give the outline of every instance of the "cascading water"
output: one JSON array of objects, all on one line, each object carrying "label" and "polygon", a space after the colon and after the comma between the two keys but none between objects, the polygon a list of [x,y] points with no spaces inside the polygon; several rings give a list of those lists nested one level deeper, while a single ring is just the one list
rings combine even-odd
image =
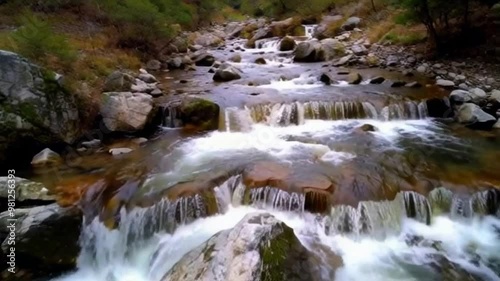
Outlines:
[{"label": "cascading water", "polygon": [[275,126],[279,126],[302,125],[307,119],[326,120],[368,119],[397,120],[404,120],[423,119],[427,117],[426,103],[409,101],[401,103],[396,103],[383,107],[379,112],[374,105],[368,102],[334,102],[312,101],[303,103],[299,102],[279,104],[264,104],[245,107],[243,109],[233,108],[229,108],[225,109],[225,126],[224,130],[233,131],[248,131],[251,127],[252,123],[262,123]]},{"label": "cascading water", "polygon": [[303,26],[305,30],[305,35],[308,39],[312,39],[315,31],[318,25],[303,25]]}]

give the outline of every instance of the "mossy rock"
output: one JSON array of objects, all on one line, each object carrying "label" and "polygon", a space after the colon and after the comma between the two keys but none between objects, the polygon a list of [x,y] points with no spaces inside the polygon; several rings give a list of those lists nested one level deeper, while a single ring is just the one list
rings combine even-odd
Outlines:
[{"label": "mossy rock", "polygon": [[180,119],[185,126],[193,126],[202,130],[214,130],[218,129],[219,119],[219,113],[220,109],[218,105],[208,100],[200,98],[189,98],[184,100],[180,106],[179,110],[180,114]]}]

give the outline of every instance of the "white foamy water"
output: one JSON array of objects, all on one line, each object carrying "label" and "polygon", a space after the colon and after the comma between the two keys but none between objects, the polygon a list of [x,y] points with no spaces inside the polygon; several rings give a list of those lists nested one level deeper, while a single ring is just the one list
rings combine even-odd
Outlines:
[{"label": "white foamy water", "polygon": [[[488,281],[500,280],[494,271],[488,267],[488,262],[500,265],[500,221],[493,217],[453,220],[446,216],[434,217],[432,225],[426,225],[410,219],[403,219],[403,229],[401,233],[379,240],[363,236],[352,237],[338,234],[326,235],[322,221],[307,213],[288,213],[257,209],[249,207],[229,208],[225,214],[197,220],[191,224],[179,227],[173,234],[160,233],[147,241],[128,241],[126,236],[128,229],[131,225],[110,231],[95,221],[84,231],[83,239],[89,247],[81,255],[79,262],[79,269],[74,273],[55,279],[61,281],[158,281],[187,253],[220,231],[232,228],[247,214],[255,212],[269,212],[294,229],[296,234],[305,246],[314,251],[315,244],[320,243],[342,257],[344,266],[337,270],[335,280],[346,281],[371,280],[375,281],[418,280],[437,280],[438,275],[429,265],[435,261],[435,255],[444,255],[451,261]],[[424,241],[417,245],[411,245],[406,242],[409,236],[419,236]],[[433,247],[432,243],[439,243],[441,251]]]},{"label": "white foamy water", "polygon": [[318,81],[316,77],[311,77],[306,74],[304,74],[299,77],[289,80],[271,80],[271,84],[267,84],[258,86],[260,88],[267,88],[279,90],[288,90],[309,89],[322,87],[325,85]]}]

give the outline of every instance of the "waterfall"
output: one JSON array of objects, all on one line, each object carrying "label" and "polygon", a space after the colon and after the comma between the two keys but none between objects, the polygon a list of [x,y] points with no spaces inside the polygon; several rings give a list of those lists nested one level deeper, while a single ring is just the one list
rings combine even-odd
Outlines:
[{"label": "waterfall", "polygon": [[278,49],[278,45],[280,41],[280,38],[275,37],[273,38],[268,38],[260,39],[255,41],[255,45],[256,49],[260,49],[272,51],[276,51]]},{"label": "waterfall", "polygon": [[169,104],[164,107],[160,107],[160,110],[162,110],[162,126],[164,127],[177,128],[182,126],[182,122],[179,118],[178,111],[179,104]]},{"label": "waterfall", "polygon": [[371,119],[381,119],[385,121],[394,120],[423,119],[427,117],[426,103],[409,101],[387,105],[378,111],[374,105],[368,102],[351,101],[347,102],[310,101],[302,103],[302,102],[266,104],[262,104],[250,106],[245,106],[242,110],[234,107],[225,109],[223,126],[220,130],[232,132],[245,132],[249,131],[253,123],[263,123],[272,126],[279,126],[302,125],[306,119],[327,120]]},{"label": "waterfall", "polygon": [[315,31],[318,25],[303,25],[305,31],[305,35],[308,39],[312,39]]}]

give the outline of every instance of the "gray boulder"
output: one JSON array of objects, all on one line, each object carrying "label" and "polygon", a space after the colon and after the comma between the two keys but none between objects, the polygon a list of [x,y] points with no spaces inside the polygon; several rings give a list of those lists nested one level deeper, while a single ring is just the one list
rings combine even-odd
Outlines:
[{"label": "gray boulder", "polygon": [[[19,202],[32,200],[52,202],[56,200],[55,196],[49,194],[49,190],[42,183],[36,182],[31,181],[17,176],[14,180],[15,194],[15,200]],[[0,198],[5,201],[8,197],[9,191],[9,184],[13,184],[8,180],[11,180],[7,177],[0,177]]]},{"label": "gray boulder", "polygon": [[151,74],[147,73],[141,73],[140,75],[139,73],[138,79],[139,79],[147,83],[153,83],[157,82],[157,80],[155,76]]},{"label": "gray boulder", "polygon": [[351,49],[355,55],[359,56],[366,55],[368,54],[368,50],[362,45],[353,45],[351,48]]},{"label": "gray boulder", "polygon": [[382,84],[386,79],[384,77],[380,76],[376,77],[375,77],[370,80],[370,84]]},{"label": "gray boulder", "polygon": [[347,19],[346,22],[343,23],[341,28],[344,30],[349,31],[353,30],[360,25],[361,21],[362,20],[358,17],[351,17]]},{"label": "gray boulder", "polygon": [[39,148],[56,143],[72,143],[79,137],[82,120],[79,111],[79,103],[76,96],[70,93],[62,86],[54,73],[31,63],[24,58],[14,53],[4,51],[0,51],[0,163],[8,159],[15,161],[28,161]]},{"label": "gray boulder", "polygon": [[293,51],[296,46],[297,45],[294,39],[288,36],[286,36],[280,41],[279,46],[279,51]]},{"label": "gray boulder", "polygon": [[241,78],[241,71],[227,63],[223,63],[215,72],[214,77],[213,75],[213,80],[219,82],[225,82],[233,80],[236,80]]},{"label": "gray boulder", "polygon": [[455,85],[456,84],[452,81],[443,79],[439,79],[436,81],[436,85],[443,87],[454,87]]},{"label": "gray boulder", "polygon": [[[195,39],[194,40],[194,45],[200,45],[204,47],[216,47],[220,45],[224,42],[224,39],[214,33],[208,33],[200,34],[199,32],[195,32],[194,34]],[[225,35],[226,34],[222,35],[225,36]]]},{"label": "gray boulder", "polygon": [[48,148],[46,148],[34,156],[31,162],[32,166],[43,166],[56,165],[62,163],[63,160],[59,154],[55,152]]},{"label": "gray boulder", "polygon": [[[292,229],[271,215],[254,213],[248,215],[232,229],[220,232],[198,247],[192,250],[187,254],[164,276],[162,280],[205,281],[229,281],[236,280],[243,281],[266,280],[320,280],[320,273],[331,277],[335,274],[329,274],[321,271],[317,254],[306,249],[295,235]],[[337,265],[332,264],[332,269]]]},{"label": "gray boulder", "polygon": [[362,82],[362,76],[358,73],[352,73],[348,75],[348,80],[347,82],[354,85],[359,84]]},{"label": "gray boulder", "polygon": [[479,88],[472,88],[474,89],[470,89],[469,91],[473,100],[475,101],[479,101],[486,98],[487,96],[486,92],[483,90]]},{"label": "gray boulder", "polygon": [[100,111],[105,125],[110,131],[127,132],[135,132],[144,129],[146,125],[150,122],[154,115],[154,110],[153,101],[151,96],[143,93],[119,92],[111,92],[109,93],[103,93],[102,96]]},{"label": "gray boulder", "polygon": [[471,103],[466,103],[461,105],[457,112],[457,120],[461,123],[467,125],[467,127],[474,129],[480,129],[487,130],[491,129],[496,122],[497,122],[496,118],[489,114],[483,111],[478,105]]},{"label": "gray boulder", "polygon": [[202,66],[209,67],[213,65],[215,61],[215,57],[209,53],[202,51],[198,51],[191,56],[191,60],[195,63],[196,66]]},{"label": "gray boulder", "polygon": [[331,36],[335,34],[329,34],[328,30],[330,26],[331,26],[337,22],[341,21],[344,18],[340,15],[336,15],[330,16],[332,15],[325,15],[327,16],[323,16],[321,21],[318,26],[317,26],[313,35],[315,38],[322,39],[323,39]]},{"label": "gray boulder", "polygon": [[496,102],[500,103],[500,90],[493,90],[490,95],[490,100],[496,101]]},{"label": "gray boulder", "polygon": [[229,58],[230,61],[238,63],[241,62],[242,58],[240,54],[238,53],[236,54],[235,54]]},{"label": "gray boulder", "polygon": [[461,104],[469,102],[472,100],[472,96],[471,96],[470,92],[463,90],[455,90],[451,92],[449,98],[451,103],[456,104]]},{"label": "gray boulder", "polygon": [[123,91],[128,91],[132,85],[133,81],[134,81],[134,77],[125,71],[118,70],[113,72],[106,78],[103,89],[104,92]]},{"label": "gray boulder", "polygon": [[325,39],[320,42],[314,41],[302,42],[298,44],[294,52],[294,61],[301,62],[315,62],[331,60],[343,56],[345,53],[345,47],[339,40],[328,38],[330,39]]},{"label": "gray boulder", "polygon": [[8,210],[0,214],[0,235],[4,239],[1,247],[5,254],[10,246],[5,231],[11,231],[8,227],[10,224],[9,219],[18,218],[15,225],[16,253],[16,266],[18,270],[25,268],[28,269],[35,269],[53,274],[56,270],[72,270],[76,265],[76,260],[79,254],[80,248],[78,244],[82,220],[81,213],[75,208],[61,208],[56,203],[44,206],[36,207],[29,209],[17,209],[14,218]]},{"label": "gray boulder", "polygon": [[157,60],[149,60],[146,65],[146,69],[149,71],[157,71],[161,69],[161,62]]}]

